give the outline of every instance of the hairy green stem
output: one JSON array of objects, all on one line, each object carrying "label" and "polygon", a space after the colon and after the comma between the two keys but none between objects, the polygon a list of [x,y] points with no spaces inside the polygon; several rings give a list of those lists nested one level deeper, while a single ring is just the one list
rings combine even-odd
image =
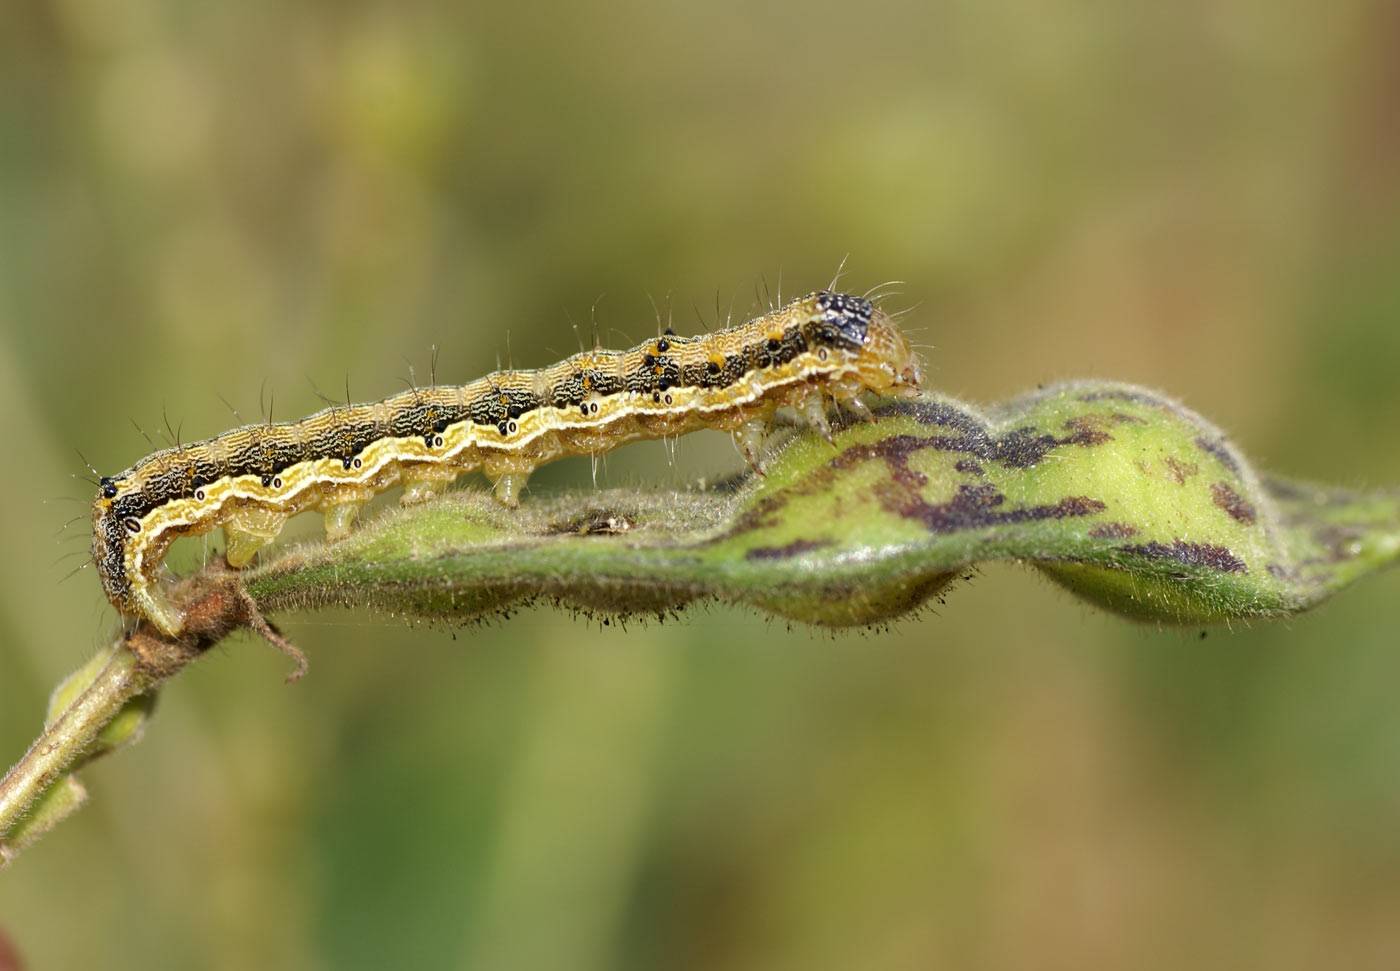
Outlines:
[{"label": "hairy green stem", "polygon": [[43,813],[27,815],[63,777],[98,746],[101,735],[130,701],[148,691],[154,683],[151,675],[143,670],[136,656],[119,644],[107,654],[94,679],[45,728],[18,763],[0,781],[0,859],[0,865],[7,864],[21,848],[56,821]]},{"label": "hairy green stem", "polygon": [[217,570],[196,576],[181,585],[187,598],[187,631],[180,640],[165,639],[146,623],[120,635],[111,645],[61,682],[51,696],[44,729],[21,759],[0,779],[0,869],[84,803],[87,794],[73,773],[92,760],[138,740],[153,709],[159,687],[234,629],[262,622],[236,580]]}]

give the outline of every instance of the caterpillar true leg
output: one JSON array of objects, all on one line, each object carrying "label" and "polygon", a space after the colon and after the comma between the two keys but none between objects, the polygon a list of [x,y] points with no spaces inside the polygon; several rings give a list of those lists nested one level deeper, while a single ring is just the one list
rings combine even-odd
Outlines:
[{"label": "caterpillar true leg", "polygon": [[818,433],[830,444],[833,440],[830,425],[826,411],[825,395],[818,389],[813,389],[808,391],[802,403],[797,409],[798,413],[808,426]]},{"label": "caterpillar true leg", "polygon": [[874,421],[874,415],[869,406],[860,397],[852,396],[841,401],[841,406],[857,417],[860,421]]}]

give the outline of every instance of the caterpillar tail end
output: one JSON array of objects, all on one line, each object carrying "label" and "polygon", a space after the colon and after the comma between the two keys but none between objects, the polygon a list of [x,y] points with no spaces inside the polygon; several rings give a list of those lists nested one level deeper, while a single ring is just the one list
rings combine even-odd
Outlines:
[{"label": "caterpillar tail end", "polygon": [[134,605],[137,613],[148,621],[164,636],[171,639],[177,639],[182,635],[184,628],[184,612],[163,596],[150,589],[139,589],[133,592]]}]

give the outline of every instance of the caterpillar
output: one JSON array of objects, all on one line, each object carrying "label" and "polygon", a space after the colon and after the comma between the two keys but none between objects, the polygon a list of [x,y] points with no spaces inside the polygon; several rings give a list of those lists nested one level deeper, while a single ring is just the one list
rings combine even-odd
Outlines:
[{"label": "caterpillar", "polygon": [[277,535],[289,517],[310,509],[323,512],[327,538],[333,541],[347,536],[361,507],[381,491],[402,484],[404,504],[429,500],[465,472],[480,469],[493,481],[496,499],[513,508],[533,468],[562,456],[602,453],[631,440],[675,436],[705,427],[731,432],[742,455],[756,468],[767,425],[778,408],[788,406],[829,439],[828,398],[863,412],[860,394],[912,393],[921,384],[921,363],[889,316],[863,297],[821,290],[742,324],[697,337],[665,333],[626,352],[594,349],[540,370],[502,370],[468,384],[410,390],[374,403],[331,407],[299,421],[247,425],[206,440],[156,451],[120,474],[100,477],[93,509],[93,555],[105,594],[123,616],[147,620],[168,637],[180,636],[184,617],[158,578],[163,558],[175,538],[224,529],[228,565],[242,569]]}]

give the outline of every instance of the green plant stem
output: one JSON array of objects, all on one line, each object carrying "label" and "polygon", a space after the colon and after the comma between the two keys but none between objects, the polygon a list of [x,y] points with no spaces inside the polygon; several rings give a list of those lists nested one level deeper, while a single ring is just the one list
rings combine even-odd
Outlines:
[{"label": "green plant stem", "polygon": [[215,570],[190,578],[179,587],[187,598],[187,629],[182,639],[165,639],[144,623],[116,638],[108,648],[62,682],[52,695],[44,729],[20,760],[0,780],[0,869],[84,802],[85,792],[72,773],[85,764],[139,738],[153,706],[157,688],[234,629],[267,623],[255,614],[256,608],[228,574]]},{"label": "green plant stem", "polygon": [[113,650],[96,678],[43,731],[25,754],[0,781],[0,832],[7,835],[0,839],[0,863],[8,863],[17,851],[8,837],[40,797],[54,785],[95,747],[98,737],[129,701],[151,689],[155,683],[151,674],[144,670],[135,654],[121,646]]}]

